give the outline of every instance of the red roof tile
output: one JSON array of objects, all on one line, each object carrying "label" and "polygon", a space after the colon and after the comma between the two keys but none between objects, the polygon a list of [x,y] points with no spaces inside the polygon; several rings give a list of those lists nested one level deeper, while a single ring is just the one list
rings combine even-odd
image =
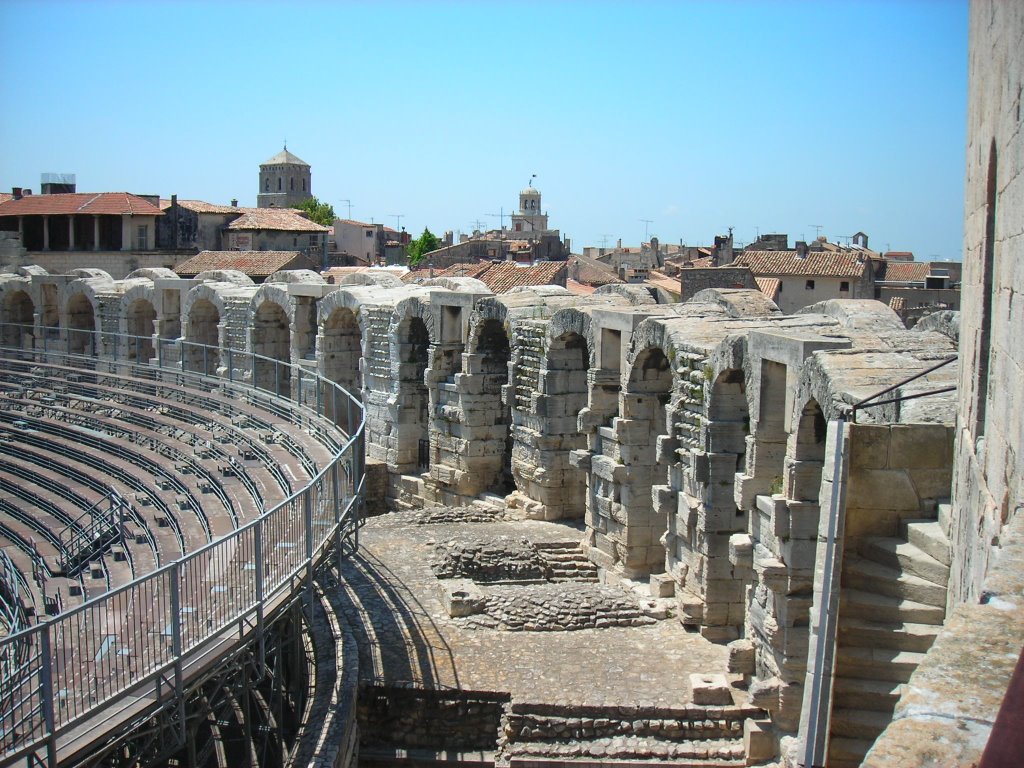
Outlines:
[{"label": "red roof tile", "polygon": [[777,278],[755,277],[755,281],[759,290],[768,298],[777,302],[781,286],[781,281]]},{"label": "red roof tile", "polygon": [[747,266],[757,276],[780,276],[784,275],[834,277],[862,277],[867,267],[867,262],[859,260],[853,253],[833,252],[808,252],[805,258],[798,258],[796,251],[746,251],[735,259],[733,266]]},{"label": "red roof tile", "polygon": [[[567,261],[543,262],[528,266],[523,266],[511,261],[494,262],[482,261],[475,264],[469,263],[452,265],[442,270],[434,270],[433,277],[468,277],[478,279],[484,283],[495,293],[504,293],[516,287],[553,284],[562,285],[568,266]],[[403,276],[403,281],[410,282],[427,278],[430,273],[426,270],[420,269]]]},{"label": "red roof tile", "polygon": [[313,260],[297,251],[203,251],[195,256],[177,265],[174,270],[181,277],[194,277],[202,272],[216,270],[238,270],[252,278],[265,278],[282,269],[307,269],[318,270],[319,266]]},{"label": "red roof tile", "polygon": [[331,228],[314,223],[294,209],[260,208],[246,208],[241,216],[228,224],[226,228],[230,230],[265,230],[311,232],[330,232]]},{"label": "red roof tile", "polygon": [[[180,207],[198,213],[227,214],[239,214],[249,210],[256,210],[258,209],[243,208],[235,206],[215,204],[200,200],[185,200],[179,199],[177,202]],[[171,200],[161,199],[161,208],[166,211],[171,205]]]},{"label": "red roof tile", "polygon": [[161,209],[135,194],[120,192],[108,192],[104,193],[68,193],[25,196],[18,200],[10,200],[0,203],[0,216],[39,215],[95,214],[104,215],[162,215]]},{"label": "red roof tile", "polygon": [[883,268],[876,277],[878,281],[901,282],[924,282],[930,270],[930,264],[926,262],[897,262],[889,261],[884,263]]}]

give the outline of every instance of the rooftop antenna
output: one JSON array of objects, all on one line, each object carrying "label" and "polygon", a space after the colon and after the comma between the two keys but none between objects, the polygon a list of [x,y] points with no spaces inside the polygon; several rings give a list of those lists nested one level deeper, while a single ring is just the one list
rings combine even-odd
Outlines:
[{"label": "rooftop antenna", "polygon": [[532,189],[532,180],[536,178],[537,174],[533,173],[535,174],[532,174],[528,183],[528,187]]},{"label": "rooftop antenna", "polygon": [[497,255],[498,259],[505,258],[502,254],[503,249],[504,217],[506,216],[502,207],[499,214],[486,214],[489,216],[498,217],[500,222],[499,237],[499,245]]},{"label": "rooftop antenna", "polygon": [[807,225],[810,227],[815,229],[816,233],[815,239],[817,239],[820,235],[820,230],[824,227],[821,225]]},{"label": "rooftop antenna", "polygon": [[473,223],[476,231],[483,231],[483,227],[486,222],[476,219]]},{"label": "rooftop antenna", "polygon": [[340,202],[347,205],[347,219],[351,220],[351,213],[352,205],[350,199],[342,199]]},{"label": "rooftop antenna", "polygon": [[645,223],[645,232],[644,239],[645,243],[648,240],[649,226],[654,220],[644,219],[642,218],[638,220]]},{"label": "rooftop antenna", "polygon": [[605,248],[608,240],[611,236],[612,235],[606,234],[602,234],[601,237],[601,249]]},{"label": "rooftop antenna", "polygon": [[284,147],[284,150],[287,151],[287,139],[285,138],[283,143]]},{"label": "rooftop antenna", "polygon": [[401,230],[400,220],[406,215],[402,214],[388,214],[396,219],[396,229]]}]

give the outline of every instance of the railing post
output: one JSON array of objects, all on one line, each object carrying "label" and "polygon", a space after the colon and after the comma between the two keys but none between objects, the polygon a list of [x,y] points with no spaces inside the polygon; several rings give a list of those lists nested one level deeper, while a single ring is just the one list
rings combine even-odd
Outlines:
[{"label": "railing post", "polygon": [[233,371],[234,367],[233,360],[233,351],[230,347],[226,350],[227,354],[227,358],[228,376],[229,383],[233,383]]},{"label": "railing post", "polygon": [[259,519],[254,527],[254,559],[256,604],[257,638],[258,649],[256,662],[259,675],[263,675],[265,671],[264,607],[265,596],[264,591],[264,571],[263,536],[264,519]]},{"label": "railing post", "polygon": [[172,650],[174,674],[174,687],[175,707],[179,709],[179,721],[181,726],[180,739],[184,744],[186,733],[186,724],[184,716],[184,685],[182,664],[183,646],[181,615],[181,601],[180,592],[181,572],[180,561],[174,561],[169,572],[170,578],[171,602]]},{"label": "railing post", "polygon": [[313,592],[313,562],[314,540],[312,505],[312,493],[311,489],[314,485],[310,485],[302,494],[303,502],[304,523],[306,532],[306,565],[307,599],[312,600]]},{"label": "railing post", "polygon": [[57,764],[54,701],[54,693],[52,660],[51,623],[45,623],[40,633],[41,673],[41,705],[43,713],[46,738],[47,768],[56,768]]}]

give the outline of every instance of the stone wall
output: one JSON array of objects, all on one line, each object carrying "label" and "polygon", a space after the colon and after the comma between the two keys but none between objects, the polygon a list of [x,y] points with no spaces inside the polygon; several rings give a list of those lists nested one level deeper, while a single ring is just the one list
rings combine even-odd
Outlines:
[{"label": "stone wall", "polygon": [[702,290],[714,288],[738,288],[757,289],[757,285],[752,272],[747,267],[718,267],[716,268],[685,268],[680,270],[681,292],[680,301],[687,301]]}]

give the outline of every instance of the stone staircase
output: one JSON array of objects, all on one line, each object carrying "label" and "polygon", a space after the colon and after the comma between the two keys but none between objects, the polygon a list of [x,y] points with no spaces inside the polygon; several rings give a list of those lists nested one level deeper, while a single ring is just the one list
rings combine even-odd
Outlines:
[{"label": "stone staircase", "polygon": [[832,768],[858,767],[875,739],[890,722],[902,688],[929,650],[944,621],[950,558],[948,531],[948,505],[939,505],[939,519],[904,520],[900,526],[901,537],[875,537],[862,540],[855,555],[848,554],[843,565],[828,765]]},{"label": "stone staircase", "polygon": [[534,545],[540,555],[547,563],[551,570],[550,581],[555,583],[578,582],[595,583],[599,581],[597,566],[592,563],[577,542],[535,542]]},{"label": "stone staircase", "polygon": [[512,768],[526,768],[543,764],[570,764],[579,768],[617,764],[625,766],[684,765],[696,768],[738,768],[747,764],[744,742],[744,720],[764,716],[762,711],[749,705],[664,707],[652,705],[604,706],[528,703],[513,701],[503,716],[499,731],[497,765]]}]

